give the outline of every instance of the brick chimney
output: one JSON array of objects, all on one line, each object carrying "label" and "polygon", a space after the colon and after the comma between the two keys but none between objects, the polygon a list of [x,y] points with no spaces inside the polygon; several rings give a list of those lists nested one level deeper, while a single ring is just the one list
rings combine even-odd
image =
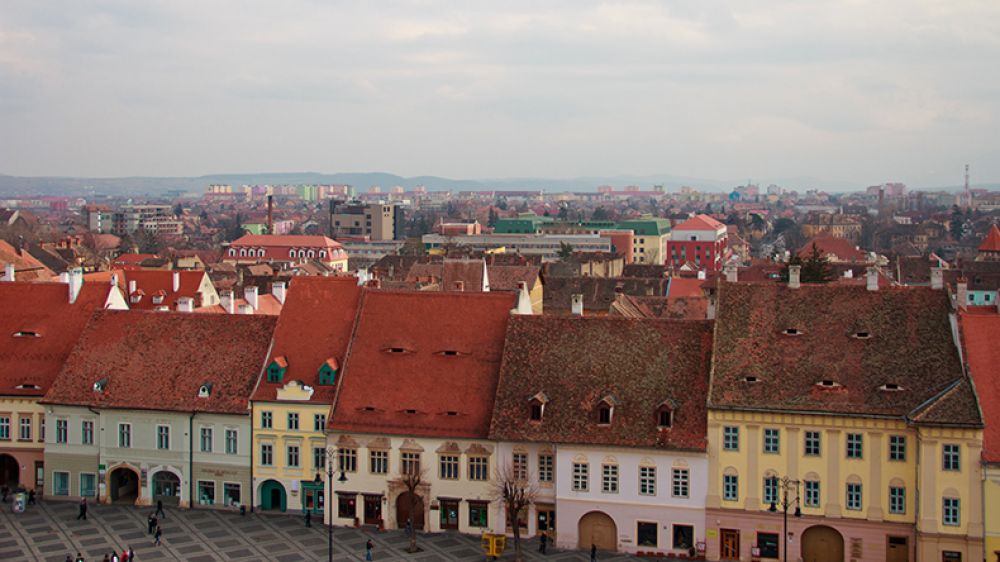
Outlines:
[{"label": "brick chimney", "polygon": [[177,312],[194,312],[194,299],[191,297],[179,297],[176,302],[177,302]]},{"label": "brick chimney", "polygon": [[956,309],[965,309],[968,304],[968,286],[967,279],[963,277],[959,279],[956,285]]},{"label": "brick chimney", "polygon": [[454,284],[454,288],[455,290],[460,292],[464,291],[464,282],[462,281],[455,281]]},{"label": "brick chimney", "polygon": [[180,271],[172,271],[172,285],[174,293],[178,292],[180,288]]},{"label": "brick chimney", "polygon": [[136,292],[137,288],[137,284],[135,280],[129,280],[128,283],[128,289],[129,295],[130,295]]},{"label": "brick chimney", "polygon": [[220,304],[224,309],[226,313],[231,314],[235,314],[235,303],[234,298],[233,291],[228,289],[220,292]]},{"label": "brick chimney", "polygon": [[259,307],[258,292],[258,287],[254,286],[248,286],[244,288],[244,298],[249,305],[256,311]]},{"label": "brick chimney", "polygon": [[7,263],[5,266],[5,270],[3,280],[8,282],[12,282],[16,280],[16,274],[15,265],[12,263]]},{"label": "brick chimney", "polygon": [[571,297],[571,311],[573,315],[583,316],[584,312],[583,299],[583,294],[572,294]]},{"label": "brick chimney", "polygon": [[69,270],[69,301],[72,305],[77,299],[83,283],[83,273],[82,269],[78,267],[74,267]]},{"label": "brick chimney", "polygon": [[939,290],[943,289],[944,285],[943,276],[943,269],[939,267],[934,267],[929,271],[931,272],[930,285],[932,289]]},{"label": "brick chimney", "polygon": [[727,263],[724,267],[724,272],[726,281],[732,283],[736,283],[738,279],[738,269],[735,263]]},{"label": "brick chimney", "polygon": [[801,265],[790,265],[788,269],[789,275],[788,287],[792,289],[796,289],[800,288]]},{"label": "brick chimney", "polygon": [[873,266],[869,266],[866,270],[866,287],[868,291],[879,291],[879,279],[878,268]]},{"label": "brick chimney", "polygon": [[239,305],[239,314],[244,315],[253,315],[254,311],[253,307],[248,304],[244,303]]},{"label": "brick chimney", "polygon": [[271,293],[279,303],[284,304],[286,296],[286,283],[283,281],[273,281],[271,288]]}]

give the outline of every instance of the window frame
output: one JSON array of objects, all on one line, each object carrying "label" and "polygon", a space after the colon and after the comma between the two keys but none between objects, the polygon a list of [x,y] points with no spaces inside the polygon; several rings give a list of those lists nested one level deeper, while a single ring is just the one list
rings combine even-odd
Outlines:
[{"label": "window frame", "polygon": [[858,460],[864,460],[864,438],[862,433],[847,433],[845,436],[845,454],[847,459]]},{"label": "window frame", "polygon": [[609,494],[618,494],[620,490],[620,480],[619,465],[615,463],[602,463],[602,493]]},{"label": "window frame", "polygon": [[671,469],[671,497],[680,498],[690,498],[690,470],[687,468],[675,468],[677,467]]},{"label": "window frame", "polygon": [[803,487],[803,506],[809,508],[821,508],[821,484],[819,480],[805,480]]},{"label": "window frame", "polygon": [[199,444],[200,452],[205,453],[214,453],[214,428],[210,426],[201,426],[199,434]]},{"label": "window frame", "polygon": [[389,460],[389,451],[384,449],[369,449],[369,474],[388,474]]},{"label": "window frame", "polygon": [[764,428],[763,433],[763,454],[780,454],[780,428]]},{"label": "window frame", "polygon": [[907,440],[905,435],[889,435],[889,460],[896,462],[905,462],[907,454]]},{"label": "window frame", "polygon": [[961,446],[958,444],[948,443],[942,445],[942,471],[959,472],[962,470],[961,465]]},{"label": "window frame", "polygon": [[804,456],[809,456],[820,457],[822,454],[822,431],[816,431],[808,430],[804,432],[804,445],[803,452]]},{"label": "window frame", "polygon": [[950,497],[942,497],[942,525],[952,527],[961,526],[961,505],[960,498]]},{"label": "window frame", "polygon": [[728,474],[723,474],[723,501],[739,501],[739,479],[738,475]]},{"label": "window frame", "polygon": [[455,481],[460,479],[460,455],[454,454],[441,454],[439,457],[439,478],[443,480]]},{"label": "window frame", "polygon": [[571,490],[577,492],[589,492],[589,462],[573,462],[572,467]]},{"label": "window frame", "polygon": [[156,449],[170,451],[171,431],[171,426],[164,424],[156,424]]},{"label": "window frame", "polygon": [[638,495],[652,497],[657,495],[657,471],[656,466],[640,465],[638,468]]},{"label": "window frame", "polygon": [[487,481],[489,478],[489,457],[484,455],[469,455],[467,461],[468,479],[472,481]]},{"label": "window frame", "polygon": [[[890,486],[888,490],[888,511],[890,514],[901,515],[906,513],[906,488],[899,486]],[[897,502],[901,502],[901,506],[896,505]]]},{"label": "window frame", "polygon": [[56,444],[68,444],[68,428],[69,420],[66,418],[56,418]]},{"label": "window frame", "polygon": [[854,482],[847,482],[845,488],[845,509],[849,511],[863,511],[863,487],[862,483]]},{"label": "window frame", "polygon": [[131,448],[132,440],[132,424],[128,422],[118,422],[118,448]]},{"label": "window frame", "polygon": [[740,443],[739,426],[723,426],[723,451],[739,451]]},{"label": "window frame", "polygon": [[554,476],[554,456],[550,453],[538,453],[538,479],[540,483],[552,483]]}]

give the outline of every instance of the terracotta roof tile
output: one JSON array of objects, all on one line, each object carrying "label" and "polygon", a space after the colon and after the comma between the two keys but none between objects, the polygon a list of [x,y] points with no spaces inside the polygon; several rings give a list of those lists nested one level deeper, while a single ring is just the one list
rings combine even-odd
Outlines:
[{"label": "terracotta roof tile", "polygon": [[726,226],[724,224],[707,215],[696,215],[696,216],[673,227],[673,231],[684,230],[717,230]]},{"label": "terracotta roof tile", "polygon": [[[699,450],[706,448],[706,399],[712,342],[712,322],[537,316],[515,316],[510,321],[500,380],[490,433],[490,439]],[[597,424],[598,401],[611,395],[616,403],[611,425],[603,426]],[[529,420],[529,400],[542,391],[549,399],[540,422]],[[657,428],[657,408],[665,402],[673,407],[673,423],[670,429]]]},{"label": "terracotta roof tile", "polygon": [[981,252],[1000,252],[1000,228],[995,224],[991,226],[990,230],[978,249]]},{"label": "terracotta roof tile", "polygon": [[[135,303],[129,298],[128,302],[131,309],[142,310],[151,310],[160,307],[166,307],[171,310],[176,309],[176,300],[182,297],[189,297],[194,299],[197,307],[201,296],[198,291],[206,275],[206,271],[169,270],[124,270],[118,277],[123,284],[127,293],[131,282],[135,281],[136,291],[148,296]],[[179,289],[175,292],[173,288],[174,275],[179,275]],[[154,303],[152,295],[159,295],[163,297],[162,302]]]},{"label": "terracotta roof tile", "polygon": [[974,382],[985,424],[982,458],[985,462],[1000,463],[1000,346],[997,341],[1000,337],[1000,317],[996,314],[994,306],[992,314],[971,314],[963,313],[960,317],[962,340],[969,371]]},{"label": "terracotta roof tile", "polygon": [[826,235],[815,237],[806,242],[797,252],[798,256],[804,259],[811,257],[814,243],[822,258],[826,258],[830,256],[836,256],[838,261],[849,262],[865,262],[867,258],[866,254],[861,250],[852,242],[846,239]]}]

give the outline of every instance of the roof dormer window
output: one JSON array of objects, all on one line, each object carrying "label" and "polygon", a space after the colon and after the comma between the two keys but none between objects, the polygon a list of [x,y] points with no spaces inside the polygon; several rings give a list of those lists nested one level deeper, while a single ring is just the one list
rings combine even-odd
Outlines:
[{"label": "roof dormer window", "polygon": [[829,379],[824,379],[816,383],[816,385],[822,387],[827,388],[831,388],[843,386],[841,384],[833,380]]},{"label": "roof dormer window", "polygon": [[278,356],[269,364],[267,371],[267,382],[272,383],[281,383],[288,366],[286,359],[282,356]]},{"label": "roof dormer window", "polygon": [[857,331],[859,332],[855,332],[852,336],[856,339],[869,339],[872,337],[871,336],[870,332],[866,331]]},{"label": "roof dormer window", "polygon": [[13,337],[21,337],[36,338],[41,337],[41,334],[35,331],[26,330],[22,330],[17,332],[13,333]]},{"label": "roof dormer window", "polygon": [[403,412],[407,414],[416,414],[418,410],[414,409],[404,409]]},{"label": "roof dormer window", "polygon": [[15,386],[16,389],[23,390],[41,390],[41,387],[38,385],[30,383],[23,383]]},{"label": "roof dormer window", "polygon": [[539,422],[543,419],[545,406],[549,400],[547,396],[544,392],[540,392],[529,399],[529,420],[532,421]]},{"label": "roof dormer window", "polygon": [[603,398],[598,404],[597,411],[597,421],[599,425],[610,425],[612,421],[615,401],[611,396]]},{"label": "roof dormer window", "polygon": [[319,370],[319,385],[335,385],[338,371],[338,362],[333,358],[328,358],[321,366]]},{"label": "roof dormer window", "polygon": [[210,396],[212,388],[212,383],[206,383],[201,385],[198,392],[198,398],[207,398]]},{"label": "roof dormer window", "polygon": [[755,383],[760,382],[760,379],[756,376],[750,375],[748,375],[743,378],[744,382],[749,383]]},{"label": "roof dormer window", "polygon": [[385,349],[386,352],[393,354],[402,354],[407,353],[408,350],[402,347],[390,347]]},{"label": "roof dormer window", "polygon": [[889,391],[891,392],[896,391],[900,391],[905,390],[903,387],[896,383],[885,383],[879,387],[879,390],[884,391]]},{"label": "roof dormer window", "polygon": [[451,357],[460,355],[460,352],[459,352],[455,350],[444,350],[440,352],[439,353],[444,356],[449,356]]},{"label": "roof dormer window", "polygon": [[784,335],[794,336],[798,336],[803,334],[803,332],[797,328],[791,327],[784,329]]},{"label": "roof dormer window", "polygon": [[666,405],[661,405],[656,411],[657,426],[662,429],[672,428],[673,418],[673,409]]},{"label": "roof dormer window", "polygon": [[153,304],[158,305],[162,303],[164,299],[165,298],[161,295],[153,295],[152,300]]},{"label": "roof dormer window", "polygon": [[107,387],[108,383],[108,378],[102,378],[94,383],[93,387],[93,391],[96,392],[101,393],[105,391]]},{"label": "roof dormer window", "polygon": [[460,414],[456,411],[447,411],[446,414],[448,416],[457,416]]}]

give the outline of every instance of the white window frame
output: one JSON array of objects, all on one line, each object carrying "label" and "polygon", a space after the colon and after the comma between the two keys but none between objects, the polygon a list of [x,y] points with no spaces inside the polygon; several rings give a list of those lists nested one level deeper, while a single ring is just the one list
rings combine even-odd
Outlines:
[{"label": "white window frame", "polygon": [[118,422],[118,448],[131,448],[132,440],[132,424],[127,422]]},{"label": "white window frame", "polygon": [[619,465],[614,463],[602,463],[602,493],[609,494],[618,494],[620,482],[619,475]]},{"label": "white window frame", "polygon": [[161,424],[156,425],[156,450],[170,450],[171,433],[169,425]]},{"label": "white window frame", "polygon": [[641,465],[638,469],[638,491],[639,495],[648,496],[656,496],[656,473],[657,471],[655,466]]},{"label": "white window frame", "polygon": [[200,452],[205,453],[214,453],[214,428],[210,426],[200,426],[199,439]]},{"label": "white window frame", "polygon": [[574,462],[572,465],[572,491],[585,492],[589,491],[589,463],[584,463]]},{"label": "white window frame", "polygon": [[[231,455],[238,455],[239,447],[239,431],[235,428],[226,428],[225,431],[226,448],[225,453]],[[230,435],[232,435],[232,439],[230,441]],[[231,443],[232,447],[229,447]]]}]

